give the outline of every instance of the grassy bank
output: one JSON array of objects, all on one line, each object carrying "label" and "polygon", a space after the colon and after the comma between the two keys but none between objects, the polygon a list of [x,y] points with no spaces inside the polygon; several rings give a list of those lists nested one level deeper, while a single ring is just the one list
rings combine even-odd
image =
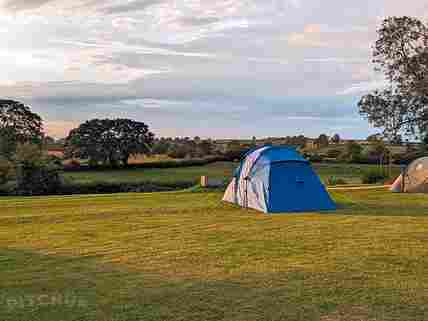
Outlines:
[{"label": "grassy bank", "polygon": [[[178,168],[148,169],[116,170],[77,172],[66,172],[64,175],[69,181],[78,184],[88,184],[96,182],[121,183],[132,183],[149,182],[163,184],[173,184],[177,182],[194,184],[199,181],[200,176],[205,175],[218,179],[229,180],[234,170],[238,164],[230,162],[218,162],[209,165],[192,167]],[[379,168],[375,165],[343,164],[313,164],[314,168],[324,182],[327,182],[328,178],[332,176],[343,179],[350,184],[357,184],[361,183],[361,177],[364,171],[373,168]],[[400,166],[393,166],[393,176],[398,176],[400,170]]]}]

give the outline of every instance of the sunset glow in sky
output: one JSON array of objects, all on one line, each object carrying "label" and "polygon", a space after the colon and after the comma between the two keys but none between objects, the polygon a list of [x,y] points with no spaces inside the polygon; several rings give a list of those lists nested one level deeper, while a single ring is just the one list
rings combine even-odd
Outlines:
[{"label": "sunset glow in sky", "polygon": [[424,0],[328,0],[48,0],[0,0],[0,97],[18,100],[29,105],[44,118],[47,132],[57,137],[65,136],[70,129],[87,119],[97,117],[125,117],[147,122],[158,136],[249,137],[281,136],[303,134],[310,136],[339,133],[344,137],[364,137],[375,131],[358,116],[356,103],[362,94],[383,84],[382,78],[371,70],[371,48],[376,38],[376,29],[384,17],[392,15],[407,15],[428,18],[428,2]]}]

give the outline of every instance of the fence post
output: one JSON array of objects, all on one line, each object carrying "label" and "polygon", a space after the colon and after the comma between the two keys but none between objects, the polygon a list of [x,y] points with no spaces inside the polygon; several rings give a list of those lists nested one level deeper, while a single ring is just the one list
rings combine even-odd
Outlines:
[{"label": "fence post", "polygon": [[201,176],[201,181],[200,183],[202,187],[207,187],[208,185],[208,177],[206,176]]}]

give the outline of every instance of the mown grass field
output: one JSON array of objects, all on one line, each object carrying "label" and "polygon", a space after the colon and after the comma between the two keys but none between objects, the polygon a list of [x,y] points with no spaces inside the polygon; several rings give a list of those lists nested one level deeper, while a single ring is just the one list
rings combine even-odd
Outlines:
[{"label": "mown grass field", "polygon": [[[172,184],[175,182],[184,182],[197,183],[202,175],[206,175],[212,178],[229,180],[234,170],[238,165],[238,163],[226,162],[217,162],[217,163],[201,166],[178,168],[154,169],[111,170],[101,171],[75,172],[67,172],[63,175],[70,181],[81,184],[97,182],[112,182],[135,183],[143,182],[166,183]],[[345,164],[314,164],[313,167],[324,182],[330,177],[343,178],[348,184],[360,184],[363,172],[371,168],[379,168],[375,165]],[[399,176],[400,171],[400,166],[393,166],[393,177]]]},{"label": "mown grass field", "polygon": [[47,320],[143,320],[228,320],[232,321],[273,320],[342,320],[346,321],[403,320],[428,320],[428,195],[403,195],[371,190],[367,191],[337,191],[332,194],[341,207],[338,211],[329,213],[288,214],[269,216],[220,202],[221,193],[195,193],[183,192],[148,194],[117,194],[113,195],[27,198],[0,198],[0,321]]}]

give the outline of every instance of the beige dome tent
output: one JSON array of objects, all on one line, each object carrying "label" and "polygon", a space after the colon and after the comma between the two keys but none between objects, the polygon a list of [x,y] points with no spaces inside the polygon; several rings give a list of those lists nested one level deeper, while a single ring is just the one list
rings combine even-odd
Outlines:
[{"label": "beige dome tent", "polygon": [[416,160],[409,165],[405,170],[397,179],[393,184],[390,189],[391,191],[399,193],[401,192],[406,193],[428,193],[428,157],[424,157]]}]

